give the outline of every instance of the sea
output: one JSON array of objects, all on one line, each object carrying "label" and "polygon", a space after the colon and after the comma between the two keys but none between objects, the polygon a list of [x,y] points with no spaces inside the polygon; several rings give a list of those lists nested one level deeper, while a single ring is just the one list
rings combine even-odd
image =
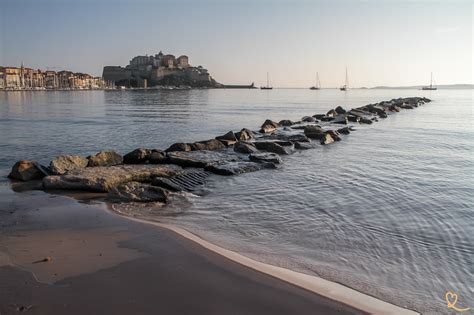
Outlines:
[{"label": "sea", "polygon": [[341,106],[347,109],[399,97],[424,96],[433,101],[413,110],[404,110],[370,125],[355,125],[356,130],[336,143],[284,156],[282,168],[227,177],[212,175],[199,193],[176,195],[167,207],[129,207],[122,214],[176,225],[222,247],[233,250],[256,260],[329,279],[389,302],[428,314],[455,314],[447,305],[445,294],[449,291],[458,294],[457,307],[474,307],[474,161],[473,90],[354,89],[344,92],[334,89],[310,90],[306,89],[240,90],[224,89],[194,90],[60,91],[0,92],[0,174],[4,183],[12,165],[19,159],[32,159],[47,164],[54,157],[63,154],[90,155],[102,150],[114,150],[123,154],[140,147],[165,149],[174,142],[195,142],[245,128],[257,130],[264,120],[299,119]]}]

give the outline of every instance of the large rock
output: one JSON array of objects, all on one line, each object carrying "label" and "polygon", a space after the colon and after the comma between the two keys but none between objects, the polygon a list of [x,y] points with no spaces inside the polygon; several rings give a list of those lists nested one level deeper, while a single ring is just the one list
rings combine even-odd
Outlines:
[{"label": "large rock", "polygon": [[290,153],[287,149],[282,146],[281,145],[271,141],[257,141],[259,142],[254,142],[255,145],[259,150],[271,152],[282,155],[286,155]]},{"label": "large rock", "polygon": [[168,196],[168,192],[164,189],[160,187],[142,183],[138,182],[127,182],[129,183],[122,184],[110,190],[108,194],[108,199],[113,201],[132,202],[159,202],[166,203]]},{"label": "large rock", "polygon": [[331,135],[332,134],[327,133],[326,132],[320,140],[320,142],[322,145],[326,145],[334,142],[334,140]]},{"label": "large rock", "polygon": [[183,151],[185,152],[192,151],[192,147],[191,144],[185,143],[175,143],[165,150],[165,152],[172,152]]},{"label": "large rock", "polygon": [[170,177],[182,173],[182,169],[175,165],[162,165],[158,166],[146,165],[121,165],[119,166],[86,168],[73,170],[67,174],[63,175],[47,176],[43,178],[43,188],[54,190],[77,190],[101,192],[107,192],[111,189],[121,184],[133,181],[144,182],[150,182],[155,177]]},{"label": "large rock", "polygon": [[170,163],[178,165],[185,167],[196,167],[203,168],[209,164],[213,164],[225,161],[236,161],[240,160],[239,156],[234,153],[202,150],[203,151],[181,152],[170,152],[167,154]]},{"label": "large rock", "polygon": [[225,149],[226,146],[220,141],[216,139],[212,139],[204,141],[196,142],[191,145],[193,150],[193,151],[204,150],[210,150],[208,151]]},{"label": "large rock", "polygon": [[155,177],[152,181],[152,185],[159,186],[168,189],[172,191],[194,191],[200,186],[204,184],[206,180],[210,173],[205,171],[192,171],[188,172],[175,176],[167,178],[163,177]]},{"label": "large rock", "polygon": [[215,138],[227,146],[229,146],[237,142],[238,140],[236,136],[233,131],[230,131],[225,134],[226,135],[219,136]]},{"label": "large rock", "polygon": [[261,127],[260,132],[265,133],[269,133],[274,131],[281,126],[277,123],[271,120],[267,119],[263,124]]},{"label": "large rock", "polygon": [[340,135],[337,131],[332,130],[328,130],[327,132],[326,130],[326,134],[329,134],[332,138],[335,141],[339,141],[341,140]]},{"label": "large rock", "polygon": [[342,128],[341,128],[337,130],[339,132],[337,133],[344,134],[350,134],[351,130],[349,127],[344,127]]},{"label": "large rock", "polygon": [[150,155],[148,160],[150,164],[166,164],[168,161],[168,159],[166,154],[167,153],[160,150],[153,149]]},{"label": "large rock", "polygon": [[272,163],[259,163],[243,161],[226,161],[221,163],[208,165],[205,169],[210,172],[220,175],[228,176],[232,175],[236,175],[244,173],[258,171],[265,168],[275,168],[275,165]]},{"label": "large rock", "polygon": [[293,121],[289,120],[281,120],[279,123],[279,125],[284,126],[291,126],[295,123]]},{"label": "large rock", "polygon": [[338,112],[336,110],[332,109],[330,110],[326,113],[326,117],[334,117],[338,115]]},{"label": "large rock", "polygon": [[50,162],[50,169],[52,173],[57,175],[61,175],[73,170],[77,169],[81,169],[87,167],[88,163],[88,159],[84,157],[75,155],[63,155],[56,158]]},{"label": "large rock", "polygon": [[331,123],[336,124],[348,124],[348,119],[346,115],[344,114],[340,114],[333,118],[335,119],[331,121]]},{"label": "large rock", "polygon": [[321,139],[323,136],[325,132],[326,131],[319,126],[317,125],[312,125],[310,126],[306,126],[304,129],[304,133],[308,138],[317,139]]},{"label": "large rock", "polygon": [[252,153],[249,155],[249,159],[252,161],[259,162],[268,162],[276,164],[278,164],[282,163],[282,160],[277,154],[268,152],[260,152],[258,153]]},{"label": "large rock", "polygon": [[152,150],[143,148],[138,148],[129,153],[125,154],[123,158],[123,163],[126,164],[143,164],[147,162],[151,156]]},{"label": "large rock", "polygon": [[255,135],[251,130],[244,128],[242,130],[236,133],[235,134],[236,138],[240,141],[245,141],[253,139],[255,136]]},{"label": "large rock", "polygon": [[238,141],[234,146],[234,151],[240,153],[251,153],[256,152],[258,151],[256,147],[251,143],[247,143],[242,141]]},{"label": "large rock", "polygon": [[14,164],[10,173],[8,176],[10,178],[19,180],[24,181],[39,179],[43,178],[46,175],[40,170],[39,165],[36,161],[26,160],[20,160]]},{"label": "large rock", "polygon": [[89,156],[88,159],[88,167],[109,166],[119,165],[123,163],[123,157],[119,154],[114,151],[102,151],[93,156]]},{"label": "large rock", "polygon": [[337,114],[345,114],[346,112],[346,110],[340,106],[338,106],[334,109]]},{"label": "large rock", "polygon": [[288,135],[286,139],[291,142],[310,142],[309,138],[303,134],[295,134],[293,135]]},{"label": "large rock", "polygon": [[301,121],[306,122],[316,122],[317,120],[316,118],[309,116],[304,116],[301,120]]},{"label": "large rock", "polygon": [[313,149],[314,147],[311,143],[303,142],[295,142],[294,147],[298,150],[304,150]]}]

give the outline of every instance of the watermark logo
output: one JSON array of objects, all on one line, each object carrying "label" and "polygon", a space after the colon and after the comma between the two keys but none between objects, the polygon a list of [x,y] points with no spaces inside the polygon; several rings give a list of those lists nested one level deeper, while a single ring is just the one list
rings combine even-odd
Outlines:
[{"label": "watermark logo", "polygon": [[468,307],[464,308],[458,307],[456,305],[458,300],[458,296],[457,294],[450,291],[449,291],[445,293],[445,298],[447,305],[447,307],[453,309],[458,312],[465,312],[470,310],[470,308]]}]

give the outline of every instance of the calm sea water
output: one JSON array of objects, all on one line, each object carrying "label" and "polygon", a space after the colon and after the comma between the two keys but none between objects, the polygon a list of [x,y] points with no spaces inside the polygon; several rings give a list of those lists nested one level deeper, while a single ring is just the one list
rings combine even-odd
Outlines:
[{"label": "calm sea water", "polygon": [[357,130],[340,142],[284,157],[284,166],[277,170],[266,170],[234,177],[212,177],[201,195],[187,195],[176,198],[167,209],[139,208],[128,209],[129,213],[151,220],[165,221],[182,226],[208,240],[262,261],[330,279],[399,305],[416,309],[426,314],[449,313],[444,300],[444,293],[449,290],[459,294],[459,306],[474,306],[473,263],[474,259],[474,165],[473,92],[469,90],[418,91],[414,90],[351,90],[346,93],[335,90],[277,90],[269,91],[249,90],[23,92],[0,93],[0,173],[4,175],[17,159],[28,158],[47,163],[54,156],[65,153],[90,154],[103,149],[114,149],[124,154],[138,147],[165,148],[173,142],[202,140],[245,127],[255,129],[267,118],[296,120],[306,115],[325,112],[338,105],[349,108],[403,96],[427,96],[435,101],[414,110],[406,110],[370,126],[357,126]]}]

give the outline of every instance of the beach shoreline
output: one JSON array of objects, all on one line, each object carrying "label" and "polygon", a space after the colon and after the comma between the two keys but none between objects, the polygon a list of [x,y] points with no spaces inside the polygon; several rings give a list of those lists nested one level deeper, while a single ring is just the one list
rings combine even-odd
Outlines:
[{"label": "beach shoreline", "polygon": [[[117,278],[135,277],[132,272],[122,266],[131,265],[158,257],[176,265],[190,262],[160,255],[170,240],[181,245],[177,252],[178,256],[193,254],[206,259],[210,263],[207,267],[211,273],[230,268],[230,276],[240,275],[253,280],[257,273],[267,288],[283,286],[300,299],[317,299],[300,305],[284,298],[280,302],[288,312],[292,308],[302,313],[317,305],[323,315],[333,312],[352,314],[418,314],[382,301],[336,283],[256,261],[206,241],[188,231],[172,225],[147,221],[118,214],[108,208],[104,203],[95,201],[96,196],[86,197],[78,202],[68,197],[41,193],[37,195],[33,194],[15,193],[15,200],[10,202],[10,207],[16,207],[10,215],[14,217],[15,225],[10,225],[0,235],[3,247],[0,251],[0,272],[5,280],[2,286],[8,303],[1,302],[0,310],[7,315],[14,307],[31,307],[41,313],[47,308],[47,313],[60,313],[65,310],[72,313],[81,309],[74,294],[63,297],[70,307],[59,310],[49,303],[51,293],[41,292],[42,285],[48,288],[66,285],[80,293],[85,287],[70,285],[78,279],[82,280],[115,270]],[[191,284],[189,279],[169,279],[171,285],[180,289]],[[198,288],[202,285],[214,287],[214,277],[206,277],[191,286]],[[267,301],[265,297],[261,300],[254,300],[252,307],[266,313]],[[34,275],[33,279],[25,280],[26,287],[19,288],[14,284],[29,274]],[[140,268],[148,269],[150,273],[161,272],[145,261]],[[247,286],[247,280],[239,279],[232,290]],[[149,233],[166,235],[166,242],[159,242]],[[250,291],[231,298],[245,300],[247,294],[254,295]],[[139,245],[123,245],[142,237]],[[135,293],[139,295],[152,288],[145,286]],[[212,293],[216,288],[208,288],[207,299],[212,299]],[[200,307],[211,302],[201,298],[198,303]],[[44,257],[50,257],[52,262],[40,262]],[[187,266],[189,272],[196,271],[194,267]],[[159,247],[151,250],[148,243]],[[37,297],[25,300],[25,295]],[[108,281],[101,278],[100,283]],[[142,236],[144,230],[148,236]],[[260,292],[254,287],[253,292]],[[169,312],[174,312],[170,305]]]}]

